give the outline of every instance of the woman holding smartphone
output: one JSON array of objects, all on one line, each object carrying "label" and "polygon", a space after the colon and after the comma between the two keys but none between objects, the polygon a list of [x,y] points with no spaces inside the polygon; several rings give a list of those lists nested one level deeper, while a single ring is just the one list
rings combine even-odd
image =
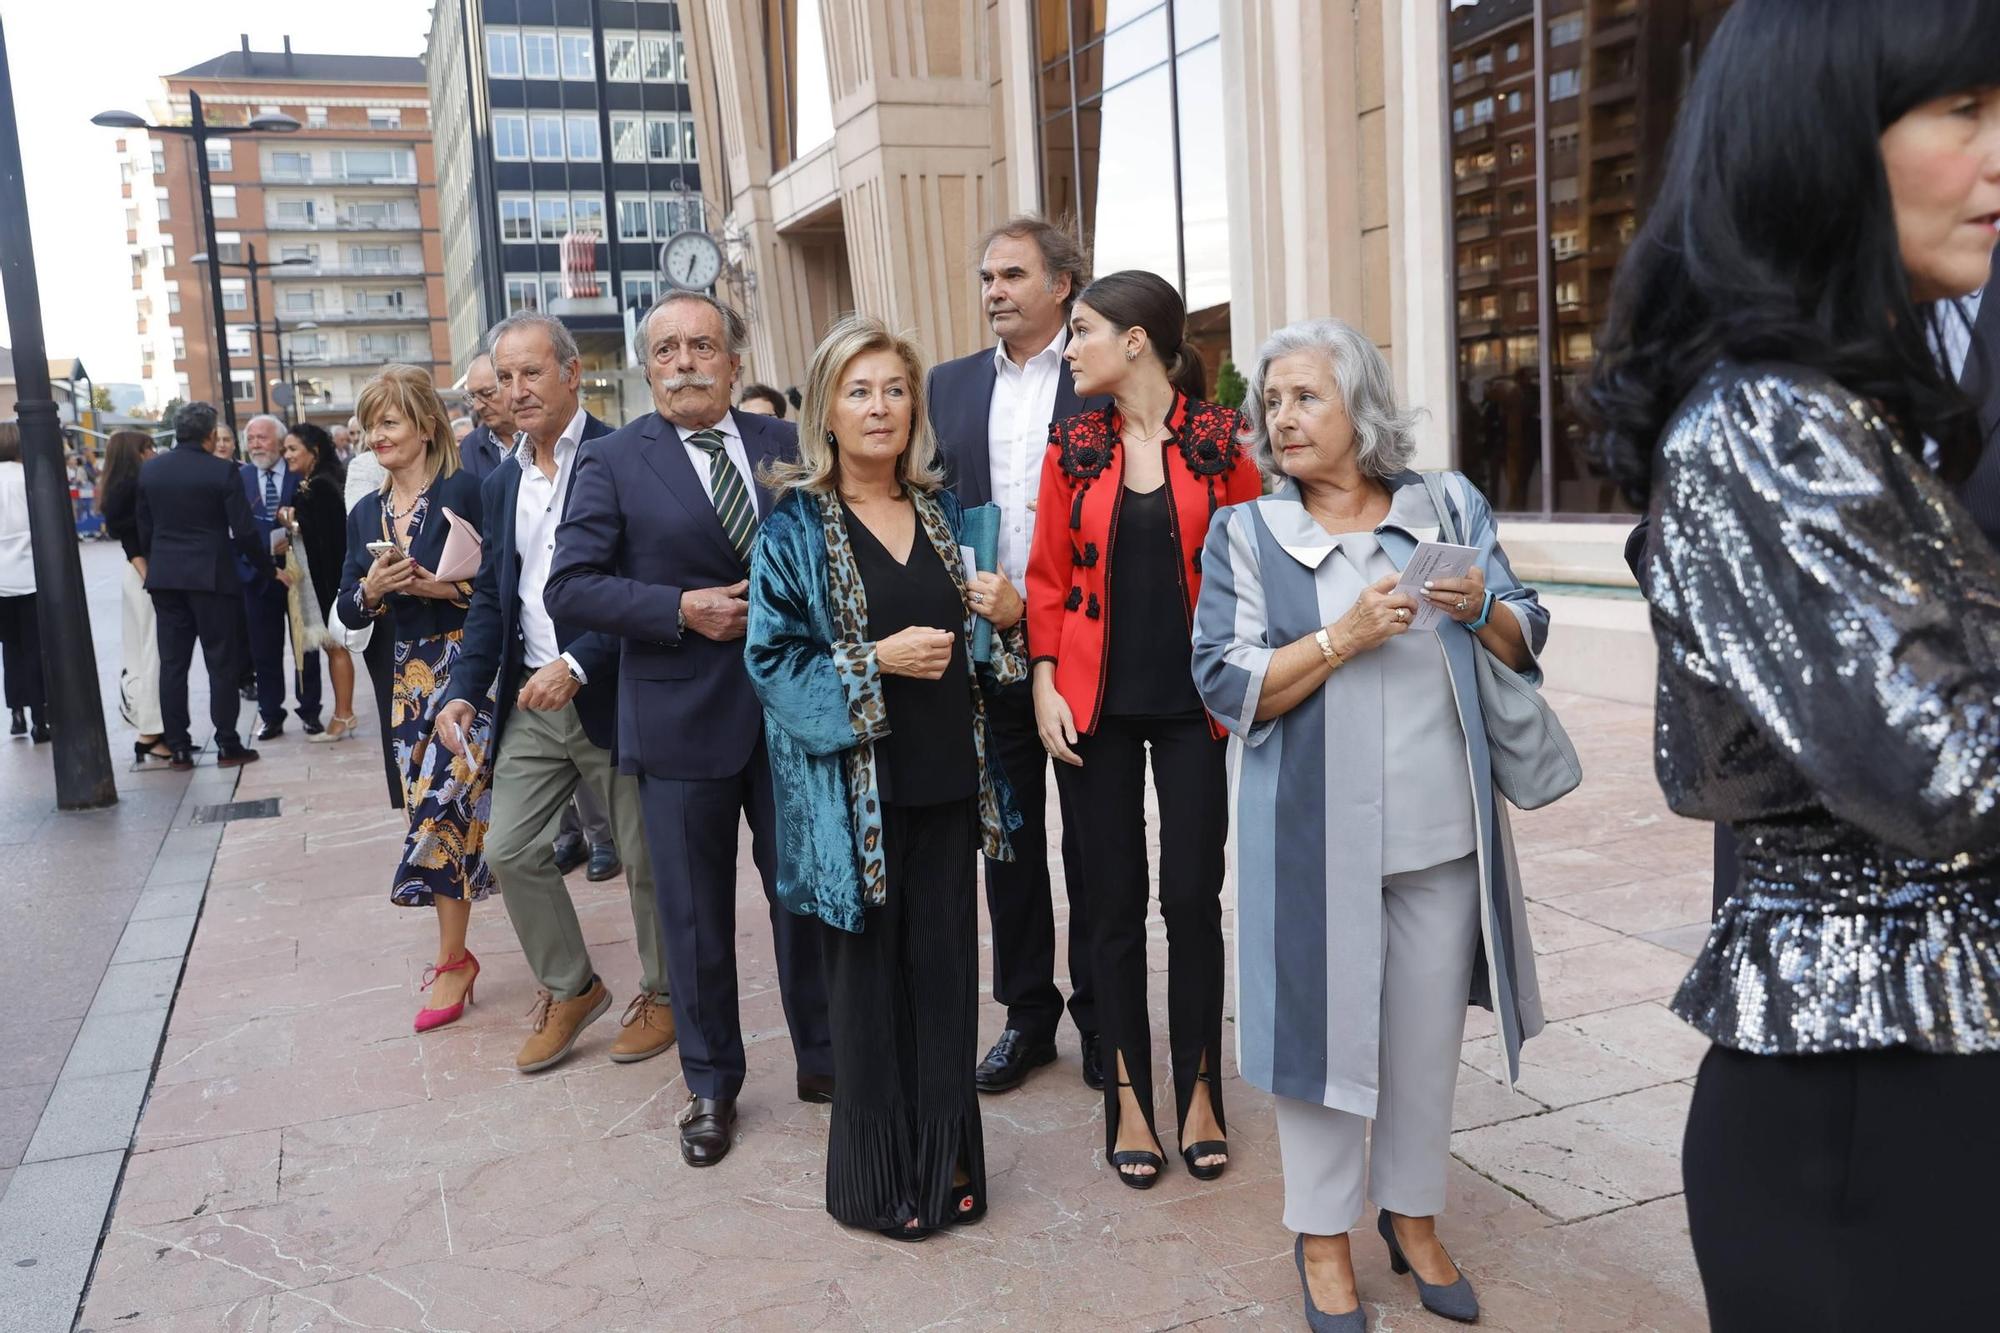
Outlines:
[{"label": "woman holding smartphone", "polygon": [[421,988],[432,990],[431,1003],[415,1016],[418,1033],[454,1022],[470,1000],[480,965],[465,947],[471,902],[490,893],[494,880],[480,853],[489,814],[490,746],[493,706],[489,693],[478,708],[462,755],[428,744],[437,702],[445,695],[460,649],[471,585],[443,582],[433,575],[448,534],[447,510],[478,528],[482,521],[479,481],[461,470],[447,412],[425,371],[392,364],[370,381],[360,392],[356,412],[385,474],[381,489],[359,500],[349,514],[346,562],[338,599],[342,621],[358,627],[392,613],[395,671],[390,721],[410,828],[390,894],[397,906],[434,907],[440,931],[436,962],[426,972]]}]

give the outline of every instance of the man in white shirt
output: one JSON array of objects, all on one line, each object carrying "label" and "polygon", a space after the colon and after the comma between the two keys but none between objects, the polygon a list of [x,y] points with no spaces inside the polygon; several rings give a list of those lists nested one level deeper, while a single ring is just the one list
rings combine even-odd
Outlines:
[{"label": "man in white shirt", "polygon": [[648,1059],[674,1044],[676,1032],[650,858],[646,850],[636,781],[615,772],[610,753],[616,713],[618,647],[615,641],[556,622],[545,607],[544,594],[579,446],[612,431],[579,404],[580,356],[573,338],[555,317],[525,311],[500,322],[488,338],[498,383],[518,432],[513,450],[482,485],[487,527],[461,652],[434,734],[447,748],[460,753],[479,698],[496,681],[492,807],[484,851],[500,882],[507,912],[542,988],[532,1027],[515,1062],[524,1074],[547,1069],[567,1057],[584,1029],[610,1008],[613,996],[595,971],[546,829],[584,783],[610,813],[623,856],[643,981],[608,1055],[618,1063]]},{"label": "man in white shirt", "polygon": [[[1023,592],[1040,479],[1052,422],[1103,406],[1103,401],[1078,399],[1064,355],[1070,304],[1090,279],[1083,253],[1071,234],[1041,218],[1023,215],[996,227],[985,239],[979,273],[982,303],[998,346],[935,366],[926,385],[929,415],[959,499],[967,508],[993,501],[1001,509],[998,564]],[[1030,688],[1025,682],[1002,691],[989,708],[988,722],[1024,822],[1012,840],[1017,860],[985,863],[994,959],[994,996],[1008,1010],[1003,1030],[976,1070],[975,1082],[983,1093],[1017,1087],[1034,1068],[1056,1059],[1055,1036],[1065,1006],[1054,978],[1055,929],[1044,819],[1048,759],[1036,732]],[[1083,1077],[1091,1088],[1102,1088],[1087,929],[1081,909],[1084,881],[1064,769],[1056,766],[1063,821],[1063,859],[1069,902],[1070,1014],[1081,1036]]]}]

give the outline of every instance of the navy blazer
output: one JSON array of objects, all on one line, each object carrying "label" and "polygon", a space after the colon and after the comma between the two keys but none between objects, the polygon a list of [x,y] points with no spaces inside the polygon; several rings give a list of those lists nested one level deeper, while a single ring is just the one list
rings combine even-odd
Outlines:
[{"label": "navy blazer", "polygon": [[[245,462],[239,465],[244,493],[254,519],[262,535],[267,553],[270,548],[270,537],[277,527],[275,510],[267,509],[263,500],[260,475],[254,463]],[[276,464],[279,475],[279,508],[293,506],[300,479],[280,458]],[[270,569],[260,576],[243,562],[238,563],[239,578],[247,585],[262,585],[270,580]]]},{"label": "navy blazer", "polygon": [[[965,509],[992,502],[989,423],[992,396],[997,377],[993,347],[934,366],[927,377],[926,392],[927,412],[946,467],[948,483]],[[1057,389],[1051,423],[1109,404],[1104,397],[1078,398],[1069,365],[1064,361],[1058,368]]]},{"label": "navy blazer", "polygon": [[[505,723],[514,707],[525,671],[524,644],[521,636],[519,582],[521,559],[517,543],[517,502],[524,471],[510,455],[486,475],[481,485],[481,504],[489,523],[482,530],[482,558],[466,619],[460,659],[445,701],[462,700],[479,706],[488,683],[493,685],[496,708],[494,735],[504,743]],[[574,657],[587,679],[573,700],[582,726],[593,745],[609,749],[614,741],[618,655],[616,639],[559,622],[554,626],[558,648]],[[586,441],[612,434],[611,426],[587,414],[581,440]],[[572,492],[581,443],[572,461]]]},{"label": "navy blazer", "polygon": [[238,566],[256,576],[269,577],[272,567],[267,538],[258,526],[232,464],[207,452],[200,444],[181,444],[147,461],[140,470],[136,506],[139,551],[148,559],[147,589],[161,591],[202,591],[237,595],[243,585]]},{"label": "navy blazer", "polygon": [[[677,628],[685,590],[731,586],[748,579],[748,564],[735,552],[676,429],[655,412],[581,448],[544,601],[551,616],[572,627],[621,638],[615,750],[621,771],[671,779],[716,780],[742,773],[762,737],[762,710],[749,682],[742,641],[720,642]],[[732,410],[754,477],[767,463],[795,457],[797,432],[793,422]],[[760,522],[769,513],[775,498],[762,484],[752,484]]]},{"label": "navy blazer", "polygon": [[484,425],[478,425],[460,442],[461,468],[483,483],[512,452],[510,444],[500,440]]},{"label": "navy blazer", "polygon": [[[441,510],[448,508],[485,535],[479,481],[462,471],[437,479],[425,493],[430,499],[421,524],[411,535],[410,556],[427,570],[436,571],[450,527]],[[359,603],[360,584],[372,562],[366,543],[385,539],[384,492],[365,493],[348,514],[347,548],[338,600],[343,621],[355,628],[372,620]],[[411,642],[463,629],[467,608],[448,601],[397,594],[389,597],[384,605],[391,612],[395,640]]]}]

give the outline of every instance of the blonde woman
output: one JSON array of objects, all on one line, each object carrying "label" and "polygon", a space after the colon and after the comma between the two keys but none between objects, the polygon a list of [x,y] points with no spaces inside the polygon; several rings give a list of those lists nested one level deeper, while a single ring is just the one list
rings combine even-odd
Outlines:
[{"label": "blonde woman", "polygon": [[342,621],[352,626],[374,623],[389,611],[394,640],[394,686],[390,720],[410,830],[392,886],[392,901],[401,906],[435,908],[439,926],[438,954],[422,985],[433,993],[414,1021],[419,1033],[457,1020],[470,998],[480,965],[464,946],[471,902],[488,894],[493,880],[481,854],[490,805],[488,764],[493,705],[489,694],[479,702],[463,756],[427,743],[438,702],[445,696],[460,649],[471,585],[442,582],[433,576],[448,533],[447,509],[479,529],[482,519],[479,483],[461,470],[447,412],[424,370],[391,364],[362,388],[356,412],[385,475],[381,489],[360,498],[348,516],[346,561],[338,601]]},{"label": "blonde woman", "polygon": [[[944,489],[922,399],[926,368],[916,348],[874,320],[851,316],[833,328],[814,355],[802,408],[799,462],[767,468],[766,481],[783,495],[761,526],[750,573],[746,666],[762,704],[778,804],[779,902],[828,926],[822,937],[836,1082],[827,1164],[827,1210],[840,1222],[920,1241],[940,1226],[975,1221],[987,1208],[983,1145],[974,1073],[978,994],[976,873],[979,853],[1009,861],[1008,829],[1020,823],[987,734],[984,689],[1025,679],[1022,599],[1003,573],[965,574],[959,554],[961,515],[956,497]],[[972,663],[966,647],[978,616],[996,629],[990,663]]]}]

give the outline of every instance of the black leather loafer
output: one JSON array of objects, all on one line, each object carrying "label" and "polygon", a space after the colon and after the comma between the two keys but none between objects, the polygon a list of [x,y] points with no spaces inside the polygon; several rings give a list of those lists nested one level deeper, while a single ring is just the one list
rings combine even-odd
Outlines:
[{"label": "black leather loafer", "polygon": [[171,771],[189,771],[195,767],[195,760],[192,750],[187,747],[171,750],[168,762],[168,766]]},{"label": "black leather loafer", "polygon": [[830,1104],[834,1099],[834,1080],[832,1076],[800,1073],[797,1077],[796,1092],[799,1101],[812,1104]]},{"label": "black leather loafer", "polygon": [[274,720],[263,721],[255,734],[256,739],[261,742],[267,742],[277,739],[283,734],[284,728],[283,718]]},{"label": "black leather loafer", "polygon": [[1017,1088],[1034,1068],[1054,1062],[1057,1057],[1054,1041],[1030,1042],[1020,1030],[1008,1028],[1003,1031],[975,1070],[975,1085],[981,1093],[997,1093]]},{"label": "black leather loafer", "polygon": [[607,844],[590,848],[586,878],[592,882],[599,882],[611,879],[621,873],[622,865],[615,847]]},{"label": "black leather loafer", "polygon": [[584,863],[589,855],[589,850],[583,837],[579,834],[558,835],[553,847],[555,867],[560,874],[566,875]]},{"label": "black leather loafer", "polygon": [[721,1162],[732,1146],[732,1132],[736,1117],[735,1099],[731,1098],[713,1099],[691,1096],[680,1118],[680,1148],[684,1161],[692,1167],[706,1167]]},{"label": "black leather loafer", "polygon": [[218,746],[215,763],[219,767],[233,767],[257,761],[261,756],[256,749],[244,747],[240,743],[232,746]]},{"label": "black leather loafer", "polygon": [[1086,1085],[1094,1090],[1102,1091],[1104,1087],[1104,1077],[1101,1053],[1100,1033],[1095,1032],[1080,1033],[1081,1047],[1082,1077]]}]

